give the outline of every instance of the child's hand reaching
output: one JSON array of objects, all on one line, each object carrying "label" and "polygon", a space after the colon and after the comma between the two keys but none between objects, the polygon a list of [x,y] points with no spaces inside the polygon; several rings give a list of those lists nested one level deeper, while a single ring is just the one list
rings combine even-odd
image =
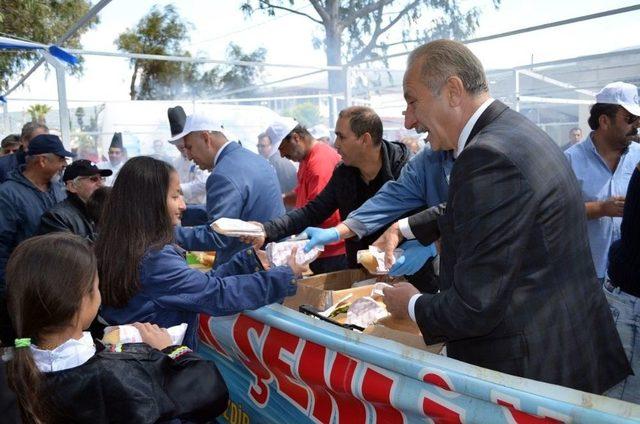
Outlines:
[{"label": "child's hand reaching", "polygon": [[136,323],[138,322],[132,324],[140,333],[143,342],[156,349],[161,350],[172,345],[173,343],[169,334],[166,329],[158,327],[157,325],[148,323]]},{"label": "child's hand reaching", "polygon": [[303,274],[309,270],[308,265],[301,265],[296,262],[297,245],[292,247],[291,253],[288,259],[288,265],[292,270],[296,276],[296,277],[300,278]]}]

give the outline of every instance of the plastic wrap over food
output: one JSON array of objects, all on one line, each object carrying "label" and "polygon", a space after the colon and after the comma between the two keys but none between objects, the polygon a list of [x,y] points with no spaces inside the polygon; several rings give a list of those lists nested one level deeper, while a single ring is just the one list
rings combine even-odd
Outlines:
[{"label": "plastic wrap over food", "polygon": [[347,312],[347,318],[346,323],[356,325],[365,328],[374,323],[379,319],[387,317],[389,314],[384,305],[374,300],[373,298],[367,296],[356,300],[352,303]]},{"label": "plastic wrap over food", "polygon": [[[130,343],[138,343],[143,342],[139,331],[133,325],[121,325],[117,326],[109,326],[104,329],[103,343],[112,345]],[[173,345],[181,345],[185,335],[188,325],[189,324],[183,323],[179,325],[167,328],[167,330],[171,338]]]},{"label": "plastic wrap over food", "polygon": [[[381,275],[388,274],[389,270],[385,267],[385,256],[384,251],[375,246],[369,246],[369,250],[361,250],[357,252],[357,262],[363,265],[369,273],[376,275]],[[401,249],[394,249],[394,257],[396,261],[405,252]]]},{"label": "plastic wrap over food", "polygon": [[233,237],[250,236],[260,236],[264,235],[264,232],[260,225],[238,219],[230,218],[223,218],[218,219],[211,224],[211,228],[218,233],[224,235]]},{"label": "plastic wrap over food", "polygon": [[271,266],[279,266],[286,265],[291,254],[293,247],[297,245],[296,260],[297,265],[304,265],[308,264],[317,258],[324,249],[324,247],[314,247],[308,252],[304,252],[304,246],[309,242],[305,240],[298,241],[285,241],[277,243],[273,242],[268,244],[265,249],[266,251],[267,257]]}]

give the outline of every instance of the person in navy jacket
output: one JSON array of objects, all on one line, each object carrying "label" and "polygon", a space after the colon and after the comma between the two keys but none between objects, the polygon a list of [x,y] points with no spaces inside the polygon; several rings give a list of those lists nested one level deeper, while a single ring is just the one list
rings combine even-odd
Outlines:
[{"label": "person in navy jacket", "polygon": [[100,285],[103,303],[100,315],[110,326],[135,322],[150,322],[165,328],[185,323],[189,324],[183,344],[195,349],[199,313],[215,316],[229,315],[281,301],[296,292],[296,281],[304,269],[290,258],[290,265],[277,267],[266,270],[261,257],[264,253],[245,248],[231,257],[229,261],[206,273],[190,268],[185,261],[185,251],[174,243],[173,227],[178,224],[186,207],[181,194],[179,176],[173,167],[165,162],[150,157],[140,156],[129,160],[121,169],[106,204],[95,249],[98,262]]},{"label": "person in navy jacket", "polygon": [[242,147],[237,143],[228,140],[224,133],[223,126],[202,115],[195,114],[187,117],[183,131],[171,138],[171,142],[183,138],[186,156],[204,170],[213,170],[206,183],[206,208],[209,221],[206,225],[190,227],[176,227],[175,236],[178,244],[188,250],[215,250],[217,254],[214,266],[227,262],[237,252],[248,247],[236,238],[230,238],[218,235],[210,229],[208,224],[222,217],[261,222],[268,221],[285,214],[278,180],[274,169],[260,156]]}]

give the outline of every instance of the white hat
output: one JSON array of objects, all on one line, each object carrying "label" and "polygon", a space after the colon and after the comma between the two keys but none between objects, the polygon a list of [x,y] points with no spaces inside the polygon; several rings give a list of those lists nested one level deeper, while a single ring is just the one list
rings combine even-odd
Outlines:
[{"label": "white hat", "polygon": [[266,132],[267,135],[271,141],[273,147],[272,152],[277,151],[281,142],[295,127],[299,125],[298,122],[291,118],[287,117],[279,117],[274,121],[273,121],[267,129]]},{"label": "white hat", "polygon": [[187,116],[184,126],[183,131],[173,136],[169,141],[175,141],[180,139],[184,137],[190,133],[196,131],[224,131],[224,126],[220,123],[212,120],[206,116],[201,114],[195,114]]},{"label": "white hat", "polygon": [[317,124],[308,130],[314,139],[326,138],[330,138],[330,131],[328,127],[326,125],[322,124]]},{"label": "white hat", "polygon": [[630,113],[636,116],[640,116],[640,107],[637,87],[631,84],[622,82],[614,82],[605,86],[596,96],[596,102],[599,103],[620,105]]}]

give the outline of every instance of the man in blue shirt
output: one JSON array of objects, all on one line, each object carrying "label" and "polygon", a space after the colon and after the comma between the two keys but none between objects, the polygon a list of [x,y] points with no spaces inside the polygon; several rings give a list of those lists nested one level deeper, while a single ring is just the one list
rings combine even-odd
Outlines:
[{"label": "man in blue shirt", "polygon": [[[628,186],[633,172],[640,160],[640,146],[632,141],[637,135],[637,129],[640,125],[640,108],[637,88],[630,84],[615,82],[604,87],[596,97],[596,103],[592,106],[588,123],[594,131],[582,142],[572,147],[565,152],[580,183],[586,208],[588,233],[593,260],[598,278],[604,281],[603,287],[626,354],[636,375],[629,376],[610,390],[604,395],[636,403],[640,402],[640,364],[637,357],[640,352],[640,339],[638,335],[638,298],[630,292],[634,287],[623,286],[623,280],[606,278],[608,252],[613,242],[621,238],[621,228],[623,209],[629,209],[626,214],[630,216],[635,202],[630,196],[630,204],[625,207]],[[625,258],[623,262],[631,264],[634,260]]]},{"label": "man in blue shirt", "polygon": [[638,91],[635,86],[621,82],[614,82],[604,87],[596,96],[596,102],[591,108],[588,123],[593,130],[585,140],[568,149],[565,153],[580,184],[587,215],[587,226],[591,252],[597,276],[602,282],[605,277],[609,247],[613,241],[620,238],[620,227],[626,192],[633,170],[640,160],[640,146],[631,142],[631,138],[636,135],[639,123],[640,107],[637,103]]},{"label": "man in blue shirt", "polygon": [[208,224],[191,227],[176,227],[176,240],[179,245],[188,250],[216,250],[216,266],[226,262],[237,252],[247,247],[236,238],[221,236],[210,229],[209,224],[222,217],[261,222],[268,221],[283,215],[285,211],[276,174],[268,162],[256,154],[227,139],[221,124],[217,123],[202,115],[195,114],[187,117],[183,131],[173,136],[171,140],[184,139],[184,147],[188,158],[196,163],[202,170],[212,170],[206,182],[206,204]]}]

